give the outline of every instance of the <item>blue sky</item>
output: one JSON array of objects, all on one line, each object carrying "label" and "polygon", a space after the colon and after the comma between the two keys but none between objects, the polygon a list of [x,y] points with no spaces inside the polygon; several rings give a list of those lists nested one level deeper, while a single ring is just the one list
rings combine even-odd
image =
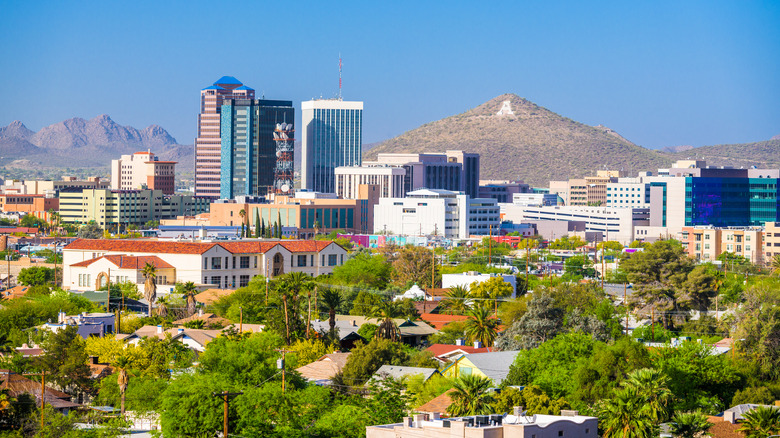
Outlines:
[{"label": "blue sky", "polygon": [[764,140],[780,133],[780,1],[607,1],[407,2],[131,1],[28,2],[0,0],[0,72],[0,126],[18,119],[34,130],[73,116],[88,118],[107,112],[116,122],[141,128],[154,123],[164,126],[182,144],[192,144],[196,129],[199,90],[223,75],[233,75],[270,99],[291,99],[299,109],[301,100],[338,94],[338,53],[344,58],[344,99],[364,101],[364,142],[380,141],[434,120],[462,112],[501,94],[515,93],[558,113],[584,123],[607,125],[638,145],[653,148],[689,144],[694,146]]}]

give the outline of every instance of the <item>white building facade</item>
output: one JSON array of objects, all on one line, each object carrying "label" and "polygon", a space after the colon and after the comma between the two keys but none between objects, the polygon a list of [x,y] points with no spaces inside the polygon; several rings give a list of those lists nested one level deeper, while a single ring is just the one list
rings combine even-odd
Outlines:
[{"label": "white building facade", "polygon": [[346,199],[359,199],[359,191],[358,189],[360,185],[374,185],[378,186],[380,197],[403,197],[405,193],[404,190],[404,177],[406,173],[405,169],[400,166],[387,166],[365,167],[347,166],[337,167],[335,170],[336,182],[336,195],[341,198]]},{"label": "white building facade", "polygon": [[488,235],[491,227],[497,231],[500,224],[499,208],[495,199],[483,198],[472,199],[463,193],[437,189],[421,189],[409,192],[405,198],[380,198],[374,210],[374,231],[403,235],[441,235],[447,238],[465,239],[473,235]]}]

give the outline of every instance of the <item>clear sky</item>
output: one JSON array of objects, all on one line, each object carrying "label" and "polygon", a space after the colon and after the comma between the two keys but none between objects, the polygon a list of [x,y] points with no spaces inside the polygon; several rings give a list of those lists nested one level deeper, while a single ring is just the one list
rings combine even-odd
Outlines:
[{"label": "clear sky", "polygon": [[266,1],[0,1],[0,126],[19,118],[32,130],[75,116],[89,118],[106,112],[118,123],[142,128],[155,122],[168,130],[181,143],[190,145],[195,137],[199,90],[224,75],[233,75],[270,99],[290,99],[300,109],[300,101],[316,97],[334,97],[338,90],[338,54],[343,55],[344,100],[364,100],[364,142],[380,141],[434,120],[462,112],[501,94],[515,93],[558,113],[584,123],[607,125],[635,143],[652,148],[689,144],[694,146],[765,140],[780,133],[780,1],[497,1],[493,2],[437,1],[274,2]]}]

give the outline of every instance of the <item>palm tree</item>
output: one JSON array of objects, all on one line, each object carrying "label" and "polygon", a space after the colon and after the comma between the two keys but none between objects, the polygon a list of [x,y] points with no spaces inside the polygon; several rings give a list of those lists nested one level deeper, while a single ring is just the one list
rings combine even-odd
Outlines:
[{"label": "palm tree", "polygon": [[114,366],[118,371],[117,381],[120,392],[120,412],[123,417],[125,413],[125,395],[129,380],[127,369],[130,364],[130,360],[125,356],[120,356],[114,361]]},{"label": "palm tree", "polygon": [[768,406],[759,406],[744,414],[743,426],[738,430],[746,435],[747,438],[762,438],[780,433],[780,408]]},{"label": "palm tree", "polygon": [[639,389],[629,386],[615,390],[611,398],[606,399],[598,409],[599,425],[603,431],[602,438],[649,438],[657,436],[656,427],[651,417],[649,407],[644,404]]},{"label": "palm tree", "polygon": [[167,317],[168,313],[168,299],[165,298],[167,297],[160,297],[157,301],[157,306],[155,309],[156,314],[161,317],[163,318]]},{"label": "palm tree", "polygon": [[381,338],[388,339],[392,341],[396,341],[400,339],[400,330],[393,319],[401,315],[399,309],[392,301],[382,301],[371,309],[371,316],[379,318],[379,323],[375,333],[376,338]]},{"label": "palm tree", "polygon": [[446,292],[444,300],[442,302],[442,306],[444,309],[444,313],[460,315],[466,314],[469,308],[469,302],[468,298],[470,297],[468,289],[460,284],[456,286],[452,287]]},{"label": "palm tree", "polygon": [[152,313],[152,309],[154,302],[156,298],[156,270],[155,266],[147,262],[142,271],[142,275],[143,275],[145,279],[144,288],[144,296],[148,303],[148,312],[147,316],[151,317]]},{"label": "palm tree", "polygon": [[196,310],[196,306],[195,293],[198,292],[194,282],[189,281],[181,285],[181,291],[186,302],[188,316],[194,314]]},{"label": "palm tree", "polygon": [[650,415],[653,422],[657,424],[666,420],[668,416],[669,408],[673,395],[668,388],[669,378],[659,370],[646,368],[636,370],[628,374],[627,379],[620,383],[625,387],[632,387],[637,389],[645,404],[650,410]]},{"label": "palm tree", "polygon": [[471,342],[477,340],[487,347],[492,347],[497,334],[499,323],[498,318],[492,317],[492,313],[487,306],[475,306],[467,312],[469,318],[467,319],[465,332]]},{"label": "palm tree", "polygon": [[780,273],[780,254],[775,254],[771,261],[771,265],[772,273]]},{"label": "palm tree", "polygon": [[336,290],[328,289],[322,293],[322,302],[328,310],[329,316],[329,321],[330,335],[331,339],[335,340],[335,318],[336,312],[342,301],[340,293]]},{"label": "palm tree", "polygon": [[700,437],[714,425],[707,420],[707,416],[699,412],[678,412],[673,416],[670,430],[674,438],[693,438]]},{"label": "palm tree", "polygon": [[312,284],[311,278],[308,274],[301,272],[291,272],[282,276],[277,287],[282,298],[284,309],[286,332],[286,341],[289,346],[291,341],[290,334],[290,330],[288,306],[288,301],[296,302],[301,293],[311,288]]},{"label": "palm tree", "polygon": [[449,395],[452,400],[452,404],[447,409],[448,414],[452,416],[456,416],[479,415],[491,413],[493,399],[488,390],[493,384],[492,380],[489,378],[471,374],[461,376],[453,381],[453,388]]},{"label": "palm tree", "polygon": [[245,237],[245,221],[246,213],[245,209],[241,209],[238,213],[241,219],[242,224],[241,231],[241,236],[242,238]]}]

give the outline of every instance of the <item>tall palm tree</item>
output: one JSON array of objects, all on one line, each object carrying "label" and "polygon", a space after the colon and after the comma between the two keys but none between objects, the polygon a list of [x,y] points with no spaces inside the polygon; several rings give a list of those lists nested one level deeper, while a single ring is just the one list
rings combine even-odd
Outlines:
[{"label": "tall palm tree", "polygon": [[286,341],[289,346],[291,341],[290,334],[290,328],[288,306],[290,301],[296,303],[302,292],[306,291],[312,287],[312,279],[308,274],[301,272],[292,272],[283,275],[280,279],[279,283],[277,287],[283,302],[286,331]]},{"label": "tall palm tree", "polygon": [[448,414],[452,416],[483,415],[493,412],[492,405],[493,399],[488,390],[493,384],[492,379],[472,374],[459,377],[453,381],[453,388],[449,395],[452,400],[452,404],[447,409]]},{"label": "tall palm tree", "polygon": [[120,356],[115,360],[114,365],[118,372],[117,379],[118,386],[120,391],[120,412],[123,417],[125,413],[125,395],[129,380],[127,369],[130,364],[130,360],[125,356]]},{"label": "tall palm tree", "polygon": [[442,305],[445,314],[462,315],[466,314],[469,308],[470,302],[468,299],[470,296],[468,289],[460,284],[456,286],[452,287],[446,292],[444,300],[442,301]]},{"label": "tall palm tree", "polygon": [[702,436],[705,433],[714,425],[708,421],[707,416],[699,412],[678,412],[673,416],[670,430],[674,438],[694,438]]},{"label": "tall palm tree", "polygon": [[657,436],[656,427],[651,417],[649,408],[644,403],[638,389],[632,386],[616,389],[612,397],[605,400],[598,409],[599,425],[603,431],[603,438],[649,438]]},{"label": "tall palm tree", "polygon": [[400,340],[400,330],[393,319],[400,316],[400,310],[394,302],[390,301],[382,301],[371,309],[371,316],[378,318],[379,320],[378,328],[376,329],[375,336],[378,338],[388,339],[394,342]]},{"label": "tall palm tree", "polygon": [[335,318],[336,312],[338,308],[341,304],[342,300],[340,293],[336,290],[328,289],[321,294],[322,302],[328,310],[329,316],[329,321],[330,335],[331,339],[335,340]]},{"label": "tall palm tree", "polygon": [[492,347],[497,334],[499,323],[498,319],[492,316],[492,313],[487,306],[475,306],[467,312],[468,318],[466,325],[465,333],[469,337],[470,341],[479,340],[485,347]]},{"label": "tall palm tree", "polygon": [[188,316],[193,315],[196,310],[196,305],[195,294],[197,291],[196,285],[192,281],[188,281],[181,286],[181,291],[186,302]]},{"label": "tall palm tree", "polygon": [[775,254],[771,261],[771,267],[772,273],[780,273],[780,254]]},{"label": "tall palm tree", "polygon": [[649,408],[652,421],[657,424],[667,420],[669,412],[669,407],[672,400],[673,394],[668,388],[669,378],[659,370],[646,368],[636,370],[628,374],[627,379],[620,383],[625,387],[633,387],[638,390],[644,404]]},{"label": "tall palm tree", "polygon": [[238,213],[241,219],[242,226],[241,229],[241,238],[245,237],[246,232],[245,231],[245,221],[246,213],[245,209],[241,209]]},{"label": "tall palm tree", "polygon": [[744,414],[743,426],[738,430],[744,433],[747,438],[762,438],[780,433],[780,408],[765,406],[759,406]]},{"label": "tall palm tree", "polygon": [[156,270],[155,266],[147,262],[142,271],[142,275],[143,275],[145,279],[144,288],[144,296],[148,303],[148,312],[147,316],[151,317],[152,313],[152,309],[154,302],[156,298]]},{"label": "tall palm tree", "polygon": [[167,317],[168,313],[168,299],[165,298],[167,297],[161,297],[157,299],[157,306],[155,309],[155,313],[159,316],[163,318]]}]

